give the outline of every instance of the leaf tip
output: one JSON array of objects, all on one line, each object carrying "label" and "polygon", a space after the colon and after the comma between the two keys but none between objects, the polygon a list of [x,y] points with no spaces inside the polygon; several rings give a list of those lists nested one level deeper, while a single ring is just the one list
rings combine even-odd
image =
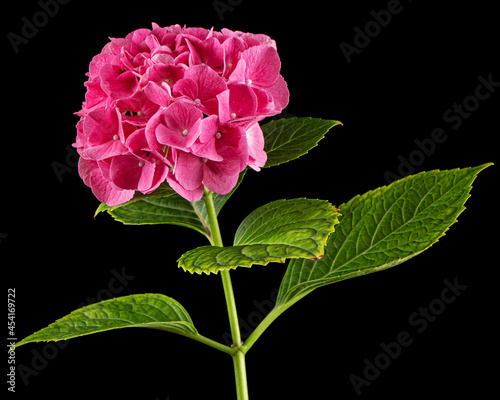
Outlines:
[{"label": "leaf tip", "polygon": [[479,170],[479,172],[491,166],[492,166],[496,165],[492,162],[488,162],[483,164],[482,164],[477,167]]},{"label": "leaf tip", "polygon": [[94,219],[95,220],[98,214],[105,211],[107,208],[108,207],[106,203],[100,203],[100,204],[97,208],[95,212],[93,217]]}]

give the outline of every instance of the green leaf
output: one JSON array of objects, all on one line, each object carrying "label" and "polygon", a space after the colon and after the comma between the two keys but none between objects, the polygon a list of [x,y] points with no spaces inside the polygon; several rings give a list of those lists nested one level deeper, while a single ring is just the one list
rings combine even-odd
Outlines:
[{"label": "green leaf", "polygon": [[332,127],[342,123],[334,120],[325,120],[317,118],[305,117],[307,118],[293,118],[274,120],[266,124],[261,127],[264,135],[265,143],[264,149],[267,154],[267,161],[265,167],[270,167],[291,161],[307,153],[318,144],[319,140],[321,140]]},{"label": "green leaf", "polygon": [[[204,201],[190,202],[179,195],[165,183],[160,188],[150,195],[144,195],[140,193],[129,202],[116,206],[111,207],[102,202],[96,211],[96,215],[100,212],[106,211],[116,220],[128,225],[168,224],[182,226],[193,229],[206,236],[210,240],[211,234],[205,207]],[[238,187],[241,183],[246,172],[246,168],[240,175],[237,183],[231,192],[225,195],[213,194],[217,215],[225,203]]]},{"label": "green leaf", "polygon": [[182,226],[193,229],[208,237],[209,235],[209,229],[200,218],[196,211],[191,203],[175,193],[171,195],[163,197],[148,197],[119,206],[107,211],[114,219],[128,225],[143,225],[166,224]]},{"label": "green leaf", "polygon": [[190,317],[186,311],[178,302],[171,298],[160,294],[141,294],[117,298],[90,305],[74,311],[43,329],[29,336],[17,343],[16,347],[33,342],[65,340],[86,335],[117,329],[133,327],[163,330],[187,336],[198,335]]},{"label": "green leaf", "polygon": [[158,187],[153,193],[149,194],[144,194],[136,190],[134,197],[129,201],[125,203],[115,206],[109,206],[105,203],[101,203],[96,210],[94,217],[95,217],[100,213],[106,211],[112,211],[120,208],[127,205],[141,200],[147,198],[157,198],[171,196],[177,193],[165,182]]},{"label": "green leaf", "polygon": [[226,247],[203,246],[187,252],[179,260],[179,266],[185,270],[194,273],[216,273],[221,270],[233,269],[239,267],[250,267],[255,264],[266,265],[270,262],[283,262],[288,258],[317,258],[322,256],[328,235],[333,231],[339,215],[336,208],[325,200],[295,199],[293,200],[278,200],[261,207],[252,212],[240,225],[235,235],[234,246]]},{"label": "green leaf", "polygon": [[339,207],[342,216],[334,234],[329,237],[324,258],[315,262],[310,260],[292,260],[283,279],[277,299],[277,306],[288,307],[318,287],[379,271],[395,266],[421,253],[437,241],[457,219],[458,215],[465,209],[464,204],[468,197],[472,183],[479,172],[492,164],[486,164],[473,168],[457,169],[446,171],[435,171],[425,172],[405,178],[352,199]]}]

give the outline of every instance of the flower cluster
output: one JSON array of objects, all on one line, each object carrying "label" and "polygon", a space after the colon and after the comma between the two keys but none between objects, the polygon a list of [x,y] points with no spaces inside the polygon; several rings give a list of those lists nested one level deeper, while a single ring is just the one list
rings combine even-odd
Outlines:
[{"label": "flower cluster", "polygon": [[85,100],[78,116],[76,147],[80,155],[79,172],[86,185],[90,187],[97,198],[111,206],[121,204],[131,199],[136,192],[151,193],[166,181],[175,191],[188,200],[195,201],[202,198],[205,186],[210,191],[221,194],[229,193],[236,184],[240,172],[248,166],[258,171],[265,163],[267,158],[264,148],[264,139],[258,121],[281,112],[288,102],[289,94],[286,83],[280,74],[280,63],[275,41],[265,35],[245,33],[223,29],[219,32],[202,28],[188,28],[177,25],[162,28],[153,23],[152,29],[139,29],[122,38],[113,38],[90,63]]}]

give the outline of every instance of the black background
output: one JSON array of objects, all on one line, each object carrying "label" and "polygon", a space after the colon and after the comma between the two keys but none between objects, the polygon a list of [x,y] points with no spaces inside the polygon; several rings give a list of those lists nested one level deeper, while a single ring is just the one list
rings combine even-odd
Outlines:
[{"label": "black background", "polygon": [[[289,164],[247,174],[244,182],[222,211],[220,221],[226,244],[245,215],[258,206],[279,198],[308,197],[326,199],[339,206],[355,195],[386,184],[385,172],[401,175],[400,163],[418,148],[414,141],[430,138],[433,129],[442,128],[447,138],[414,166],[414,172],[472,166],[496,160],[500,87],[460,122],[445,122],[442,114],[475,93],[479,75],[500,82],[498,18],[489,2],[446,2],[400,1],[402,10],[347,63],[339,43],[353,44],[356,26],[362,29],[375,18],[369,11],[387,9],[387,2],[336,2],[232,1],[232,9],[224,12],[222,21],[212,2],[102,1],[72,0],[45,21],[28,43],[19,44],[17,55],[7,37],[9,31],[20,35],[24,22],[41,10],[36,1],[10,2],[4,15],[3,116],[1,171],[0,252],[7,287],[16,289],[16,334],[19,340],[99,296],[103,299],[114,272],[124,269],[128,279],[116,295],[156,292],[171,296],[185,306],[201,334],[220,341],[229,329],[220,277],[189,275],[175,266],[180,254],[206,242],[195,231],[173,226],[124,226],[104,214],[92,219],[98,202],[80,178],[66,147],[74,141],[77,117],[72,114],[80,109],[89,61],[106,43],[108,37],[119,37],[155,22],[162,26],[174,24],[231,29],[266,34],[276,40],[291,98],[285,116],[309,116],[342,121],[309,154]],[[247,356],[250,396],[254,399],[292,398],[353,399],[358,397],[349,379],[352,374],[362,377],[366,359],[372,361],[381,353],[380,343],[393,342],[401,332],[408,331],[414,341],[360,394],[365,399],[471,395],[477,398],[499,391],[493,373],[498,364],[497,289],[497,165],[479,175],[465,211],[446,236],[425,253],[396,268],[317,290],[284,313],[264,334]],[[64,349],[34,343],[16,350],[16,366],[23,367],[27,386],[18,372],[15,398],[24,399],[46,396],[59,400],[70,397],[163,399],[234,398],[233,366],[229,356],[181,337],[159,331],[132,329],[103,333],[69,341]],[[278,287],[286,266],[271,264],[232,272],[239,313],[250,326]],[[441,296],[446,280],[468,287],[421,334],[408,322],[411,315]],[[68,167],[58,178],[53,166]]]}]

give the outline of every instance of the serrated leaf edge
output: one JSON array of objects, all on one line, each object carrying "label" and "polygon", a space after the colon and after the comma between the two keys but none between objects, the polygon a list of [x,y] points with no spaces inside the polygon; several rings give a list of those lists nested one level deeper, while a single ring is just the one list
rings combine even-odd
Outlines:
[{"label": "serrated leaf edge", "polygon": [[[191,256],[193,250],[204,248],[211,251],[215,250],[213,246],[202,246],[185,253],[177,260],[178,266],[186,272],[201,274],[217,273],[224,270],[233,270],[239,267],[251,268],[254,265],[260,265],[265,266],[271,263],[283,263],[288,259],[293,259],[306,258],[302,256],[288,255],[282,257],[278,256],[270,256],[270,261],[261,261],[257,262],[252,260],[246,260],[238,265],[224,265],[218,264],[204,269],[197,267],[186,267],[184,263],[185,258]],[[341,215],[338,208],[326,201],[317,199],[298,198],[289,200],[285,199],[277,200],[262,206],[253,211],[250,215],[263,208],[273,204],[299,201],[304,200],[312,202],[316,201],[322,205],[331,208],[329,217],[332,219],[332,228],[329,234],[320,239],[314,239],[318,247],[318,251],[313,253],[306,249],[301,249],[311,253],[311,259],[320,258],[324,255],[329,236],[335,231],[335,227],[339,222]],[[232,251],[237,248],[245,249],[250,246],[262,246],[285,245],[290,247],[301,248],[297,246],[275,243],[240,243],[234,246],[228,246],[221,248],[221,253],[227,250]],[[242,226],[247,217],[241,222],[240,227]],[[243,257],[250,257],[242,252]],[[240,228],[238,228],[235,237],[236,237]]]},{"label": "serrated leaf edge", "polygon": [[[272,121],[262,126],[263,130],[267,127],[273,125],[272,130],[281,129],[281,130],[285,127],[273,127],[281,121],[294,123],[297,119],[303,121],[303,125],[296,129],[297,131],[307,124],[315,123],[324,122],[327,128],[322,136],[317,139],[312,146],[303,153],[296,156],[287,160],[275,163],[266,163],[263,168],[268,168],[286,163],[297,159],[309,153],[309,151],[316,147],[321,139],[322,140],[331,129],[338,125],[344,126],[342,122],[335,120],[331,120],[318,118],[306,117],[295,117],[291,118],[284,118]],[[278,147],[267,150],[265,151],[271,153],[291,142],[291,139],[289,141]],[[268,145],[267,135],[264,134],[266,146]],[[294,135],[291,136],[293,139]]]},{"label": "serrated leaf edge", "polygon": [[[390,262],[377,267],[368,266],[351,272],[347,272],[345,276],[334,278],[329,278],[326,276],[322,278],[304,282],[295,285],[288,289],[286,293],[282,297],[278,294],[277,306],[285,306],[288,308],[287,304],[292,301],[294,303],[317,288],[331,284],[340,281],[369,274],[387,269],[400,264],[420,254],[428,249],[438,242],[448,231],[453,224],[457,222],[460,215],[466,208],[465,203],[471,195],[472,184],[480,172],[494,163],[486,163],[475,167],[461,168],[457,168],[450,170],[441,170],[437,169],[429,171],[425,171],[406,177],[394,182],[389,185],[385,185],[362,194],[358,194],[345,203],[339,206],[341,213],[343,206],[378,190],[382,190],[387,189],[394,184],[403,180],[423,174],[441,172],[450,172],[469,169],[477,171],[472,178],[471,183],[467,186],[469,189],[463,200],[460,211],[456,215],[452,223],[444,230],[442,234],[437,237],[436,240],[420,251],[403,258],[394,260]],[[312,286],[297,294],[293,294],[299,287],[312,284]],[[333,271],[329,275],[336,273],[343,265]],[[360,253],[356,258],[364,254]]]},{"label": "serrated leaf edge", "polygon": [[[72,311],[63,317],[58,319],[47,326],[33,333],[15,344],[16,348],[29,343],[48,342],[66,340],[98,333],[127,328],[150,328],[163,330],[175,333],[196,335],[199,333],[194,326],[188,313],[175,299],[161,294],[144,293],[110,299],[95,303],[89,305]],[[44,331],[54,327],[58,324],[65,323],[65,320],[82,313],[87,309],[87,311],[92,311],[99,305],[112,302],[120,301],[124,299],[137,297],[140,296],[157,296],[160,298],[150,297],[156,299],[165,298],[172,301],[176,306],[181,308],[189,321],[170,321],[172,322],[157,321],[120,326],[101,329],[95,332],[77,333],[71,336],[65,338],[53,339],[32,339]],[[183,325],[185,329],[176,328]]]}]

